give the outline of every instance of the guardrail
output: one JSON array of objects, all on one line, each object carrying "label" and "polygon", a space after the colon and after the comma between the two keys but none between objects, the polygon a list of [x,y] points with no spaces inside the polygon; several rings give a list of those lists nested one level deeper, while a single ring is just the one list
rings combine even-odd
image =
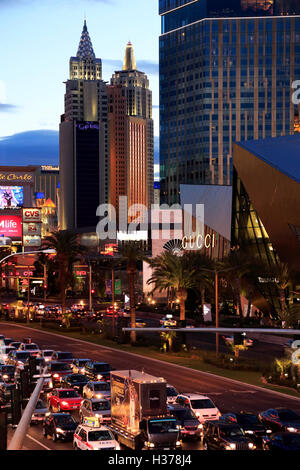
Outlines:
[{"label": "guardrail", "polygon": [[245,328],[165,328],[161,327],[159,328],[125,328],[121,329],[125,332],[129,332],[132,331],[149,333],[154,332],[164,332],[169,331],[181,333],[243,333],[255,333],[288,335],[300,335],[300,329],[267,329]]}]

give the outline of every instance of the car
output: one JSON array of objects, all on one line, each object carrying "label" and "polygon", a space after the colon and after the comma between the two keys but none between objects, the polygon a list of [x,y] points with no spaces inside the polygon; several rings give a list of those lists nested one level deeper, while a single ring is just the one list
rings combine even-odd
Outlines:
[{"label": "car", "polygon": [[0,375],[3,382],[9,383],[13,383],[15,380],[16,367],[12,365],[4,364],[0,364]]},{"label": "car", "polygon": [[140,319],[136,319],[136,328],[145,328],[146,326],[146,322],[144,320]]},{"label": "car", "polygon": [[14,339],[10,338],[4,338],[2,341],[2,345],[5,346],[9,346],[10,344],[11,343],[15,341]]},{"label": "car", "polygon": [[16,372],[20,372],[19,371],[24,369],[24,367],[26,360],[30,357],[30,353],[27,351],[14,350],[10,351],[7,357],[6,364],[10,365],[14,365],[16,368]]},{"label": "car", "polygon": [[173,317],[173,315],[167,315],[161,319],[160,322],[161,326],[164,327],[175,327],[177,326],[177,322]]},{"label": "car", "polygon": [[274,433],[269,436],[265,436],[263,439],[263,449],[270,451],[300,451],[300,437],[299,433],[285,432],[280,433]]},{"label": "car", "polygon": [[[37,370],[37,373],[42,373],[46,365],[46,364],[43,358],[39,357],[34,357]],[[30,364],[30,360],[32,359],[32,356],[31,356],[26,360],[25,365],[26,366]]]},{"label": "car", "polygon": [[177,426],[180,430],[181,438],[191,437],[196,439],[200,439],[202,434],[203,425],[198,423],[199,421],[196,416],[190,408],[184,407],[177,404],[168,405],[168,411],[170,415],[176,419]]},{"label": "car", "polygon": [[1,341],[5,339],[5,336],[1,334],[0,335],[0,343],[1,345]]},{"label": "car", "polygon": [[74,358],[73,353],[69,352],[56,351],[52,353],[51,361],[52,361],[69,364],[71,366],[72,362],[73,364]]},{"label": "car", "polygon": [[177,392],[176,388],[171,385],[167,384],[166,388],[167,396],[167,404],[170,404],[175,403],[176,399],[178,395],[178,390]]},{"label": "car", "polygon": [[120,450],[120,447],[113,434],[106,426],[101,426],[97,420],[94,419],[85,421],[89,424],[82,424],[78,426],[74,435],[73,446],[75,450],[104,450],[109,451]]},{"label": "car", "polygon": [[223,414],[222,419],[232,423],[238,424],[240,428],[244,431],[245,435],[251,438],[256,444],[261,446],[263,437],[268,435],[272,433],[271,429],[268,429],[255,414],[246,412],[241,412],[239,413],[233,413]]},{"label": "car", "polygon": [[73,373],[69,365],[65,363],[51,361],[47,364],[47,368],[48,372],[51,376],[52,386],[54,387],[60,384],[64,377]]},{"label": "car", "polygon": [[71,366],[73,373],[82,374],[86,373],[85,372],[85,367],[86,363],[91,362],[91,359],[84,359],[78,358],[80,359],[74,359],[73,364],[72,362]]},{"label": "car", "polygon": [[11,397],[11,391],[15,386],[16,385],[12,383],[0,382],[0,397],[6,401],[10,401]]},{"label": "car", "polygon": [[273,432],[296,432],[300,433],[300,416],[294,411],[289,409],[283,408],[273,408],[260,413],[259,417],[264,425]]},{"label": "car", "polygon": [[[244,346],[247,347],[252,347],[254,345],[254,341],[252,339],[248,338],[246,334],[245,333],[243,334],[244,338]],[[234,335],[230,335],[232,336],[223,336],[223,341],[224,339],[225,343],[233,344],[234,342]]]},{"label": "car", "polygon": [[218,419],[221,415],[219,410],[210,398],[204,395],[193,393],[185,393],[177,396],[176,403],[190,408],[196,415],[199,421],[203,423],[208,420],[214,420]]},{"label": "car", "polygon": [[108,363],[100,362],[95,362],[91,361],[87,363],[86,362],[85,371],[85,375],[92,381],[110,381],[110,377],[111,367]]},{"label": "car", "polygon": [[19,348],[21,344],[21,342],[15,341],[13,341],[9,346],[16,348],[14,349],[19,349]]},{"label": "car", "polygon": [[73,438],[78,425],[76,421],[73,416],[67,413],[48,413],[43,423],[43,437],[51,436],[53,441],[55,442],[59,440],[62,441],[73,441]]},{"label": "car", "polygon": [[71,388],[77,391],[82,395],[83,387],[88,383],[89,379],[84,375],[80,374],[71,374],[64,377],[61,383],[61,387],[66,388]]},{"label": "car", "polygon": [[71,389],[55,389],[50,392],[47,397],[50,410],[56,410],[58,413],[62,411],[70,411],[79,409],[81,405],[82,399],[79,394],[75,390]]},{"label": "car", "polygon": [[42,423],[48,413],[48,409],[47,407],[41,399],[38,399],[35,409],[32,415],[31,422],[30,424]]},{"label": "car", "polygon": [[110,399],[111,395],[111,391],[110,386],[107,382],[98,382],[90,381],[84,386],[83,391],[83,397],[86,398],[96,398],[100,399],[101,398]]},{"label": "car", "polygon": [[3,361],[1,362],[6,362],[8,358],[9,353],[14,350],[16,349],[10,346],[0,346],[0,359]]},{"label": "car", "polygon": [[82,401],[79,413],[81,424],[84,420],[84,418],[88,418],[93,417],[98,418],[100,423],[106,423],[111,421],[111,404],[109,400],[103,399],[91,398],[93,399],[85,399]]},{"label": "car", "polygon": [[40,358],[45,359],[43,360],[47,363],[51,361],[51,358],[54,352],[53,350],[41,350],[38,356]]},{"label": "car", "polygon": [[214,421],[206,421],[203,425],[203,450],[220,450],[224,451],[227,450],[231,451],[235,450],[242,451],[248,451],[255,450],[256,446],[249,437],[245,436],[244,432],[236,423],[229,423],[221,419]]},{"label": "car", "polygon": [[25,351],[29,352],[31,356],[33,356],[37,357],[40,353],[41,352],[37,344],[33,343],[25,343],[23,342],[19,348],[20,351]]}]

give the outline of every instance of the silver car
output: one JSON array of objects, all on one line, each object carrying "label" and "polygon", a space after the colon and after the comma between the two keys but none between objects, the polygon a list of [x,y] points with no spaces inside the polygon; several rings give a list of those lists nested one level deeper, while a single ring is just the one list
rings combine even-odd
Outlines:
[{"label": "silver car", "polygon": [[83,391],[83,398],[87,398],[92,399],[90,398],[103,399],[110,399],[111,394],[110,385],[106,382],[100,382],[90,381],[84,386]]},{"label": "silver car", "polygon": [[81,406],[79,411],[80,421],[84,423],[84,418],[91,418],[89,417],[99,418],[100,423],[106,424],[111,421],[111,405],[109,400],[103,399],[96,399],[84,399],[81,404]]},{"label": "silver car", "polygon": [[31,419],[31,424],[39,423],[44,421],[45,417],[48,412],[48,409],[41,399],[39,399]]}]

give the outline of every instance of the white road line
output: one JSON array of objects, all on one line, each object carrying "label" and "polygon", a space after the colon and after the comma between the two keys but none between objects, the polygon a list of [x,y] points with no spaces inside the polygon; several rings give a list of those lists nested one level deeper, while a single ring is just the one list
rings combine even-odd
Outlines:
[{"label": "white road line", "polygon": [[[229,383],[239,385],[247,386],[259,392],[265,392],[269,394],[274,395],[280,396],[286,399],[300,401],[300,398],[280,392],[274,391],[270,389],[250,384],[218,375],[183,366],[152,358],[147,356],[143,356],[129,352],[91,343],[87,341],[77,339],[73,339],[73,342],[77,343],[76,342],[101,349],[114,352],[118,352],[122,355],[125,355],[141,359],[147,359],[153,362],[160,364],[166,365],[170,365],[174,368],[186,371],[192,371],[200,375],[216,379],[222,380]],[[17,327],[35,332],[53,336],[60,338],[64,338],[72,342],[72,338],[67,337],[63,335],[60,335],[46,331],[38,330],[32,328],[14,324],[8,325],[4,323],[0,323],[4,326],[12,326]]]},{"label": "white road line", "polygon": [[36,443],[40,446],[49,451],[53,450],[49,448],[34,438],[28,434],[25,436],[30,439]]}]

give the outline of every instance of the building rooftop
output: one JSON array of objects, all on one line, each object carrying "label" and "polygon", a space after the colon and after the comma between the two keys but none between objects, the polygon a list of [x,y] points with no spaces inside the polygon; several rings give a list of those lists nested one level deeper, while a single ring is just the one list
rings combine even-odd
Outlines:
[{"label": "building rooftop", "polygon": [[237,145],[253,154],[258,158],[292,179],[300,183],[300,134],[296,135],[264,139],[262,140],[253,140],[235,144]]}]

